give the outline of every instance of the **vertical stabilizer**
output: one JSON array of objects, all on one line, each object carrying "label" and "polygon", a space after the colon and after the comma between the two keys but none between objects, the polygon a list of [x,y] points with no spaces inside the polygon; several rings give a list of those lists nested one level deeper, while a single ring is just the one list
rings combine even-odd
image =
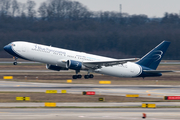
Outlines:
[{"label": "vertical stabilizer", "polygon": [[137,64],[153,69],[156,69],[158,66],[161,60],[170,44],[170,42],[166,41],[164,41],[162,42],[148,53],[144,56],[138,61],[137,60]]}]

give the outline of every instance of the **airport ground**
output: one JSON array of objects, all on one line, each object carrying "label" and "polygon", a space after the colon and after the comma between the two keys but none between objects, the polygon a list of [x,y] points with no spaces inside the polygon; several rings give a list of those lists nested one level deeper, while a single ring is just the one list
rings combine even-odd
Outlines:
[{"label": "airport ground", "polygon": [[34,109],[30,108],[32,109],[0,109],[0,119],[3,120],[15,120],[13,119],[22,120],[115,120],[139,120],[143,119],[142,117],[142,113],[146,113],[147,117],[145,120],[179,120],[180,114],[180,109],[176,108],[162,109],[163,108],[157,109],[153,109],[133,108],[95,108],[97,109],[89,108],[63,108],[59,109],[51,108],[48,109],[44,108]]},{"label": "airport ground", "polygon": [[[64,71],[56,72],[51,70],[47,70],[45,66],[45,64],[30,62],[23,60],[19,59],[19,64],[15,66],[11,64],[14,61],[10,58],[6,59],[1,58],[0,61],[0,78],[3,78],[3,76],[8,75],[13,75],[14,79],[12,80],[16,81],[33,82],[39,82],[66,83],[66,80],[71,79],[72,79],[72,74],[73,76],[76,72],[72,70],[68,71]],[[158,84],[163,85],[180,85],[180,83],[179,78],[180,74],[176,73],[164,73],[163,76],[159,77],[153,77],[142,79],[144,78],[121,78],[103,75],[97,74],[93,74],[95,75],[94,79],[77,79],[72,82],[75,84],[81,83],[88,84],[98,84],[100,79],[101,80],[112,80],[111,84],[126,85],[154,85]],[[162,61],[167,64],[162,64],[157,68],[160,70],[173,70],[180,71],[180,62],[178,61]],[[82,72],[79,74],[85,75],[88,73],[86,72]],[[168,64],[169,63],[178,63],[176,64]],[[38,76],[38,80],[36,80],[37,78]]]},{"label": "airport ground", "polygon": [[[120,78],[103,75],[94,74],[96,78],[92,79],[81,79],[73,80],[72,83],[67,83],[67,80],[71,79],[71,77],[74,73],[74,71],[54,72],[46,69],[44,64],[36,63],[20,63],[16,66],[11,64],[12,59],[0,59],[0,99],[0,119],[65,119],[69,120],[84,119],[119,119],[123,120],[136,119],[142,119],[142,113],[147,113],[147,120],[178,120],[179,116],[180,106],[179,101],[167,101],[163,100],[163,95],[179,95],[180,91],[180,79],[179,81],[180,73],[165,73],[162,77],[146,78]],[[159,70],[180,70],[180,64],[163,64],[158,67]],[[153,103],[157,104],[157,109],[140,108],[142,103]],[[58,108],[41,108],[44,106],[44,102],[57,102]],[[19,102],[14,99],[18,96],[27,96],[32,99],[29,101],[23,101]],[[96,91],[97,94],[93,96],[81,95],[82,91]],[[58,94],[45,94],[45,91],[51,89],[58,89]],[[138,94],[141,96],[138,98],[126,98],[125,95],[127,94]],[[100,85],[98,81],[111,81],[111,85]],[[2,76],[13,76],[13,80],[4,80]],[[98,101],[98,97],[104,97],[106,101],[102,102]],[[63,89],[67,89],[67,94],[59,94]],[[81,72],[82,75],[88,74],[85,72]],[[2,61],[6,61],[5,63],[1,63]]]},{"label": "airport ground", "polygon": [[[68,79],[72,79],[72,75],[76,74],[75,73],[75,71],[64,71],[56,72],[51,70],[47,70],[45,66],[45,64],[35,63],[21,63],[26,61],[19,61],[21,62],[17,65],[16,66],[12,65],[12,59],[4,59],[0,59],[0,66],[1,66],[0,73],[0,78],[3,78],[3,76],[10,75],[12,75],[14,77],[13,81],[26,82],[34,82],[53,83],[66,83]],[[96,76],[92,79],[83,79],[85,78],[73,80],[73,84],[99,84],[99,81],[102,80],[110,80],[111,82],[111,84],[118,85],[158,85],[156,84],[163,85],[180,85],[180,79],[179,81],[180,74],[176,73],[164,73],[163,76],[159,77],[141,78],[121,78],[103,75],[97,74],[93,74]],[[180,71],[180,64],[163,64],[158,67],[159,70],[173,70]],[[86,72],[82,72],[79,74],[85,75],[88,73]],[[4,60],[5,62],[5,60],[9,63],[1,63]]]},{"label": "airport ground", "polygon": [[[74,94],[70,93],[64,94],[47,94],[44,92],[9,92],[5,91],[7,92],[0,92],[0,101],[1,103],[14,102],[96,102],[103,103],[99,101],[99,98],[105,98],[105,102],[161,102],[165,101],[164,102],[166,101],[162,99],[164,98],[150,98],[144,97],[132,98],[128,98],[124,96],[102,95],[94,95],[92,96],[79,94]],[[27,96],[31,98],[31,100],[29,101],[17,101],[16,98],[18,96]]]},{"label": "airport ground", "polygon": [[[180,74],[176,73],[167,73],[160,77],[142,78],[120,78],[109,76],[104,75],[94,74],[95,75],[94,79],[83,79],[85,78],[73,80],[71,78],[74,73],[74,71],[62,71],[58,72],[49,70],[46,69],[45,64],[30,62],[32,63],[22,63],[27,61],[22,60],[19,60],[19,64],[15,66],[11,64],[12,60],[13,59],[0,59],[0,62],[11,62],[9,63],[1,63],[0,77],[0,81],[4,81],[3,76],[13,76],[13,80],[5,80],[10,82],[11,81],[13,85],[14,83],[12,82],[22,82],[45,83],[51,83],[66,84],[67,80],[71,79],[72,81],[73,82],[68,84],[89,84],[98,85],[100,80],[101,81],[111,81],[111,85],[139,85],[143,86],[152,85],[158,86],[156,85],[180,85],[180,79],[179,81]],[[0,94],[0,98],[1,98],[0,102],[17,102],[14,98],[15,96],[24,95],[32,96],[30,97],[33,98],[30,102],[43,102],[47,101],[52,102],[52,101],[57,102],[98,102],[98,98],[100,97],[104,97],[106,98],[106,102],[143,102],[147,101],[151,102],[156,101],[164,101],[162,95],[152,95],[149,98],[148,94],[153,94],[150,92],[146,91],[145,95],[140,96],[142,97],[136,98],[126,98],[123,93],[123,96],[121,93],[121,96],[116,94],[111,93],[111,95],[107,94],[102,94],[100,95],[98,94],[94,96],[82,96],[81,93],[83,90],[82,88],[82,91],[75,94],[71,91],[70,93],[66,94],[54,94],[48,95],[41,91],[24,91],[26,92],[13,90],[9,92],[5,91],[1,91]],[[180,70],[180,65],[178,64],[163,64],[158,67],[158,69],[163,70]],[[82,75],[88,74],[85,72],[81,72]],[[114,86],[110,87],[106,89],[112,89]],[[15,86],[19,88],[20,85]],[[21,85],[21,87],[25,87],[26,85],[25,86]],[[84,87],[88,89],[88,86]],[[96,86],[97,88],[100,86]],[[161,88],[159,89],[163,89],[165,88]],[[160,98],[156,97],[160,96]],[[174,61],[169,61],[172,62]],[[33,87],[35,86],[30,86]],[[49,89],[51,88],[46,88]],[[129,89],[131,88],[126,88]]]}]

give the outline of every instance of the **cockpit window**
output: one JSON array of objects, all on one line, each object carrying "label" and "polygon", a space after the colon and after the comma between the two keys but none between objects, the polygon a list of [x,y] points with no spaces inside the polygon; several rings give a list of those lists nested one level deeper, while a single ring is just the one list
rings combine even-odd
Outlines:
[{"label": "cockpit window", "polygon": [[15,44],[11,43],[8,45],[15,46]]}]

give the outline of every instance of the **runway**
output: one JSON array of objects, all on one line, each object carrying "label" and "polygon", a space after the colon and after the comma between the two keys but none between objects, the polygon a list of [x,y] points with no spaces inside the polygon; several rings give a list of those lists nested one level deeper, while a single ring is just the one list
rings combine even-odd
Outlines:
[{"label": "runway", "polygon": [[[117,107],[121,108],[122,107],[141,107],[142,105],[142,103],[147,103],[145,102],[117,102],[119,103],[115,102],[107,102],[109,103],[105,102],[103,103],[97,102],[80,102],[76,103],[76,102],[71,103],[67,102],[68,103],[64,102],[61,102],[63,103],[56,103],[56,106],[59,107],[88,107],[92,108],[99,107],[97,108],[103,107],[110,108]],[[13,108],[18,107],[43,107],[45,106],[44,104],[46,103],[41,102],[37,103],[33,102],[24,102],[22,103],[0,103],[0,107],[15,107]],[[156,107],[165,107],[163,106],[170,107],[174,107],[176,106],[180,107],[180,102],[170,102],[172,103],[168,102],[148,102],[148,104],[156,104]]]},{"label": "runway", "polygon": [[[66,89],[68,93],[79,94],[81,94],[83,90],[84,91],[94,91],[97,93],[95,94],[107,95],[124,96],[127,94],[139,94],[141,98],[142,97],[162,98],[165,96],[179,95],[180,91],[180,86],[168,85],[145,85],[147,86],[141,85],[104,85],[86,84],[73,84],[47,83],[42,83],[24,82],[20,82],[4,81],[0,81],[0,91],[4,91],[29,92],[44,92],[47,90],[58,90],[59,94],[62,90]],[[151,94],[149,97],[148,94]]]},{"label": "runway", "polygon": [[41,120],[79,120],[93,120],[91,119],[98,120],[104,120],[108,119],[110,120],[114,119],[123,120],[138,120],[142,119],[142,113],[146,113],[147,117],[146,120],[179,120],[180,114],[180,109],[178,108],[161,109],[157,109],[129,108],[95,108],[97,109],[87,108],[82,109],[76,108],[68,108],[62,109],[64,108],[58,109],[60,108],[51,109],[53,108],[45,109],[41,109],[43,108],[37,109],[38,108],[34,109],[33,108],[31,109],[0,109],[0,119],[3,120],[5,119],[12,120],[16,119],[21,120],[32,120],[36,119]]}]

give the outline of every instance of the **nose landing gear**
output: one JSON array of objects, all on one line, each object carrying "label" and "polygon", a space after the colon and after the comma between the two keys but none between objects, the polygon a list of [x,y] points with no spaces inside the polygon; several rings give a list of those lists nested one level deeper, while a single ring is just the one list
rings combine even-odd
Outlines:
[{"label": "nose landing gear", "polygon": [[17,65],[17,62],[13,62],[13,65]]},{"label": "nose landing gear", "polygon": [[17,60],[18,58],[17,57],[13,57],[13,58],[15,61],[14,60],[13,65],[17,65]]}]

